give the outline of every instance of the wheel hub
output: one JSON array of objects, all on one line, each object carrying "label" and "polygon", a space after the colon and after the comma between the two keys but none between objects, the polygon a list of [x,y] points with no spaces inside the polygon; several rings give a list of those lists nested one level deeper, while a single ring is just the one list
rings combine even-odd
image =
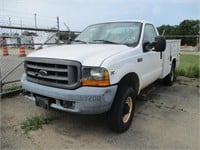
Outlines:
[{"label": "wheel hub", "polygon": [[123,123],[127,123],[128,122],[132,112],[133,105],[133,101],[131,97],[129,97],[125,100],[124,104],[123,113],[122,119]]},{"label": "wheel hub", "polygon": [[127,114],[129,111],[129,105],[127,103],[124,105],[124,109],[123,114]]}]

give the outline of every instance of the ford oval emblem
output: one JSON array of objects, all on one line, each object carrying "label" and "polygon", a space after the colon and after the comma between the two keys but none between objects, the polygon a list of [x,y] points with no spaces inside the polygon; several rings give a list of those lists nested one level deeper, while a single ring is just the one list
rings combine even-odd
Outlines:
[{"label": "ford oval emblem", "polygon": [[48,74],[49,73],[45,70],[39,70],[38,74],[42,75],[43,76],[47,76]]}]

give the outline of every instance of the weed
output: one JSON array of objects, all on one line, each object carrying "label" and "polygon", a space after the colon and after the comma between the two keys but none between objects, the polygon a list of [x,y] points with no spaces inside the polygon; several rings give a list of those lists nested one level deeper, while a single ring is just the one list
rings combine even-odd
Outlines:
[{"label": "weed", "polygon": [[14,83],[5,88],[5,92],[6,90],[7,92],[17,90],[21,88],[21,85],[17,84],[18,83]]},{"label": "weed", "polygon": [[20,124],[21,129],[25,130],[24,131],[24,133],[26,133],[32,130],[36,130],[43,127],[41,126],[44,124],[48,124],[51,120],[50,118],[42,116],[35,116],[31,118],[28,118],[23,122]]},{"label": "weed", "polygon": [[156,104],[155,106],[160,109],[162,108],[162,105]]},{"label": "weed", "polygon": [[183,112],[188,112],[182,108],[177,109]]},{"label": "weed", "polygon": [[155,101],[153,100],[149,101],[152,103],[155,103]]},{"label": "weed", "polygon": [[175,105],[171,107],[171,109],[175,109],[176,107],[176,105]]},{"label": "weed", "polygon": [[164,107],[168,109],[172,109],[172,107],[165,105]]},{"label": "weed", "polygon": [[190,85],[184,82],[179,82],[180,85]]}]

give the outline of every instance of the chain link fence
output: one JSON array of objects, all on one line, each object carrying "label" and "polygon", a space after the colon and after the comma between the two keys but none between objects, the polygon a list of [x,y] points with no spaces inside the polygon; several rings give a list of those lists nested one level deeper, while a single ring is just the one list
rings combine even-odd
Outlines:
[{"label": "chain link fence", "polygon": [[[23,73],[24,73],[24,69],[23,65],[24,57],[19,57],[19,52],[18,48],[8,48],[8,51],[9,55],[7,56],[3,56],[2,49],[1,47],[0,60],[0,74],[1,80],[0,93],[2,97],[5,94],[17,91],[20,91],[21,89],[20,79]],[[30,51],[26,51],[29,53],[30,53]]]},{"label": "chain link fence", "polygon": [[[71,31],[67,24],[64,23],[65,26],[67,30],[60,30],[60,28],[59,17],[56,18],[56,23],[57,27],[49,28],[33,27],[27,26],[29,27],[24,27],[11,24],[7,25],[0,24],[0,99],[4,94],[9,93],[11,93],[20,89],[21,88],[20,79],[24,72],[23,62],[24,58],[25,57],[19,57],[20,55],[20,51],[18,47],[22,46],[26,48],[26,54],[28,54],[32,52],[46,47],[64,44],[69,44],[71,40],[72,40],[81,32]],[[8,47],[8,55],[6,54],[5,56],[5,49],[7,49]]]}]

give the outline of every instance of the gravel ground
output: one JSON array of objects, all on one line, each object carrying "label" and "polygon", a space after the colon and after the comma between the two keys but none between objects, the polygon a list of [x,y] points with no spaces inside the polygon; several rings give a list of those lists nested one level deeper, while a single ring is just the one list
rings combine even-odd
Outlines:
[{"label": "gravel ground", "polygon": [[[1,101],[1,113],[0,117],[1,123],[0,128],[1,134],[1,149],[34,149],[41,150],[50,149],[54,150],[61,149],[163,149],[182,149],[195,150],[200,149],[200,119],[199,80],[180,77],[172,87],[166,87],[161,84],[159,84],[155,87],[144,97],[137,100],[136,105],[135,117],[131,126],[127,132],[120,134],[113,133],[106,125],[106,114],[98,115],[76,115],[51,109],[47,111],[34,105],[34,103],[21,95],[9,98],[6,98]],[[48,124],[43,126],[43,128],[35,131],[31,131],[26,134],[24,134],[19,124],[27,118],[39,115],[45,115],[54,119]]]}]

